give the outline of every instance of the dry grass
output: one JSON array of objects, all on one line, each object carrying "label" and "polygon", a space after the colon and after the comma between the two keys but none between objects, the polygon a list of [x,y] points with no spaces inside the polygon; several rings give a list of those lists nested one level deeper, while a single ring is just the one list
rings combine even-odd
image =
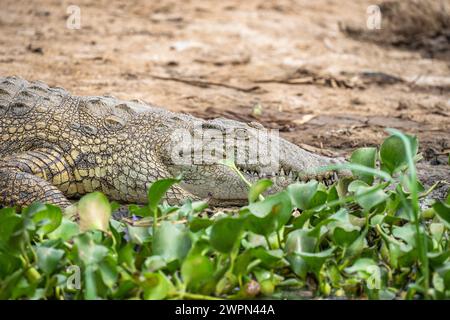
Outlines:
[{"label": "dry grass", "polygon": [[379,6],[381,10],[382,18],[382,25],[380,30],[366,30],[349,26],[342,26],[342,30],[350,36],[362,40],[375,42],[381,44],[393,45],[415,50],[420,49],[432,54],[450,50],[449,42],[450,40],[450,5],[448,0],[402,0],[400,1],[388,1],[382,2]]}]

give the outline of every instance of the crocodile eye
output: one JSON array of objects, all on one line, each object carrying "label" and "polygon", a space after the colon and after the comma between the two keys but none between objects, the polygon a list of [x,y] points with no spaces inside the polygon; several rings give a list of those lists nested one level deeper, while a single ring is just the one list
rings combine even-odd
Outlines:
[{"label": "crocodile eye", "polygon": [[132,113],[132,109],[125,103],[121,103],[117,105],[114,108],[121,111],[128,113]]},{"label": "crocodile eye", "polygon": [[12,103],[10,107],[12,112],[15,116],[20,116],[26,114],[31,109],[26,103],[22,102],[18,101],[20,102],[16,102]]},{"label": "crocodile eye", "polygon": [[246,129],[238,128],[236,130],[235,128],[234,134],[235,132],[235,137],[238,139],[248,139],[249,135],[248,131]]},{"label": "crocodile eye", "polygon": [[0,98],[0,116],[3,116],[8,111],[9,107],[9,101]]},{"label": "crocodile eye", "polygon": [[89,135],[96,135],[98,130],[97,129],[96,127],[89,125],[82,125],[81,128],[81,130],[85,133]]},{"label": "crocodile eye", "polygon": [[106,117],[104,121],[105,123],[106,129],[113,131],[119,130],[123,128],[125,125],[126,121],[123,119],[117,116],[113,115]]},{"label": "crocodile eye", "polygon": [[39,98],[37,95],[27,90],[23,90],[25,91],[21,91],[14,99],[14,102],[11,104],[10,109],[15,116],[21,116],[31,111]]}]

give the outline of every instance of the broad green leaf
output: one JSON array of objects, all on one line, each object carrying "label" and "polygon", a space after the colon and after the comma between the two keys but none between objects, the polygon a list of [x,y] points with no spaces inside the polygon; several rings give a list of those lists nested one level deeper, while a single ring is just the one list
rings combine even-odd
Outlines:
[{"label": "broad green leaf", "polygon": [[400,227],[396,226],[393,227],[392,231],[392,235],[396,237],[397,238],[404,240],[407,244],[413,247],[416,247],[416,232],[415,227],[413,224],[409,223]]},{"label": "broad green leaf", "polygon": [[[407,159],[406,154],[405,147],[402,141],[399,137],[393,135],[385,139],[380,149],[380,156],[383,167],[387,169],[389,173],[392,173],[399,169],[407,163]],[[417,138],[412,136],[406,135],[410,142],[412,149],[412,156],[414,157],[418,150],[418,143]]]},{"label": "broad green leaf", "polygon": [[99,264],[99,268],[100,274],[104,284],[109,288],[112,289],[116,283],[117,282],[118,274],[116,261],[111,257],[113,256],[108,256]]},{"label": "broad green leaf", "polygon": [[135,270],[135,260],[134,251],[133,247],[136,246],[132,243],[128,243],[120,249],[118,253],[118,262],[120,265],[124,264],[125,266],[133,271]]},{"label": "broad green leaf", "polygon": [[176,207],[172,207],[164,212],[162,212],[163,215],[166,214],[170,213],[172,211],[178,210],[178,216],[181,220],[182,217],[190,217],[194,214],[200,212],[201,212],[208,207],[208,206],[207,202],[203,201],[197,201],[193,202],[189,199],[187,199],[183,205],[179,209]]},{"label": "broad green leaf", "polygon": [[252,248],[253,249],[248,249],[238,255],[235,261],[233,271],[236,276],[240,277],[245,275],[249,272],[248,268],[251,262],[255,260],[253,255],[254,249]]},{"label": "broad green leaf", "polygon": [[81,231],[94,230],[99,230],[107,232],[109,229],[109,220],[111,216],[111,207],[109,202],[105,195],[99,192],[93,192],[82,197],[78,204],[78,209],[80,220],[79,222]]},{"label": "broad green leaf", "polygon": [[36,254],[38,259],[38,267],[47,274],[50,275],[56,268],[61,259],[64,255],[64,250],[54,248],[50,247],[39,246],[36,250]]},{"label": "broad green leaf", "polygon": [[186,284],[189,289],[195,292],[197,291],[210,281],[214,274],[214,266],[212,262],[206,257],[200,254],[196,254],[192,255],[188,255],[181,266],[181,274],[185,284]]},{"label": "broad green leaf", "polygon": [[348,230],[341,226],[338,226],[334,228],[333,235],[333,240],[336,244],[337,245],[341,247],[346,247],[350,245],[358,238],[359,234],[359,230],[358,229]]},{"label": "broad green leaf", "polygon": [[257,201],[260,195],[273,185],[272,181],[268,179],[262,179],[253,184],[250,188],[248,195],[248,199],[249,203],[251,203]]},{"label": "broad green leaf", "polygon": [[209,226],[213,224],[213,220],[208,218],[204,218],[194,217],[189,223],[189,227],[192,232],[197,232],[204,229],[208,228]]},{"label": "broad green leaf", "polygon": [[302,210],[306,210],[312,207],[311,201],[316,193],[318,188],[318,182],[313,180],[306,183],[298,183],[292,184],[287,188],[289,195],[292,200],[292,204],[296,207]]},{"label": "broad green leaf", "polygon": [[0,210],[0,252],[3,250],[9,254],[13,254],[20,249],[19,243],[24,241],[21,239],[16,237],[21,237],[22,234],[16,235],[18,230],[24,228],[23,218],[15,213],[15,210],[12,208],[5,208]]},{"label": "broad green leaf", "polygon": [[185,226],[179,225],[175,225],[164,220],[158,228],[154,237],[153,244],[153,254],[158,255],[162,257],[168,262],[172,261],[177,260],[181,261],[187,254],[191,246],[191,241],[187,230]]},{"label": "broad green leaf", "polygon": [[98,299],[97,292],[96,276],[95,272],[96,268],[92,265],[87,265],[87,266],[84,272],[85,288],[84,292],[84,296],[86,300],[93,300]]},{"label": "broad green leaf", "polygon": [[273,273],[263,269],[259,268],[253,271],[253,272],[260,286],[261,293],[266,296],[270,296],[273,294],[275,287],[277,281],[274,278]]},{"label": "broad green leaf", "polygon": [[377,266],[376,262],[372,259],[368,258],[359,258],[359,259],[355,261],[353,265],[350,267],[345,268],[345,272],[350,273],[363,272],[368,273],[369,271],[371,266]]},{"label": "broad green leaf", "polygon": [[446,288],[450,288],[450,262],[448,261],[447,261],[440,267],[436,269],[436,270],[439,275],[443,280]]},{"label": "broad green leaf", "polygon": [[241,234],[244,226],[244,222],[243,218],[226,217],[216,220],[211,228],[210,238],[210,242],[213,248],[219,251],[224,253],[228,253],[232,251],[235,247],[240,239]]},{"label": "broad green leaf", "polygon": [[2,252],[1,248],[0,251],[0,279],[4,279],[15,271],[20,269],[22,264],[21,260],[17,257],[7,252]]},{"label": "broad green leaf", "polygon": [[25,214],[29,216],[35,224],[37,228],[37,233],[41,236],[49,233],[53,231],[60,225],[62,220],[62,216],[61,209],[55,206],[48,204],[47,205],[38,203],[31,204],[31,206],[24,210]]},{"label": "broad green leaf", "polygon": [[289,233],[286,240],[286,244],[284,249],[287,254],[292,253],[313,252],[317,239],[308,235],[309,231],[304,229],[298,229]]},{"label": "broad green leaf", "polygon": [[446,226],[446,227],[450,229],[450,205],[447,204],[442,201],[436,201],[432,206],[434,210],[439,218]]},{"label": "broad green leaf", "polygon": [[150,272],[154,272],[166,267],[168,265],[167,264],[163,257],[156,255],[154,255],[147,258],[144,263],[145,269],[146,270]]},{"label": "broad green leaf", "polygon": [[437,267],[441,266],[450,256],[450,251],[445,251],[441,252],[428,252],[428,254],[427,255],[432,266],[436,268]]},{"label": "broad green leaf", "polygon": [[303,258],[303,259],[311,270],[315,272],[319,272],[322,266],[325,262],[327,259],[331,257],[335,249],[336,248],[331,248],[317,253],[302,252],[298,254]]},{"label": "broad green leaf", "polygon": [[377,185],[373,186],[369,186],[364,182],[357,180],[349,184],[348,190],[355,193],[357,203],[366,210],[369,210],[385,201],[389,196]]},{"label": "broad green leaf", "polygon": [[53,231],[47,235],[49,239],[61,239],[65,241],[67,241],[71,239],[80,233],[79,227],[77,223],[73,222],[68,219],[64,217],[63,218],[60,225]]},{"label": "broad green leaf", "polygon": [[286,263],[283,259],[283,250],[279,249],[269,250],[267,250],[262,247],[258,247],[253,249],[253,256],[261,261],[261,266],[267,268],[274,268],[281,267],[286,265]]},{"label": "broad green leaf", "polygon": [[165,179],[159,180],[153,183],[150,187],[148,191],[148,206],[153,213],[156,210],[158,205],[161,201],[165,195],[168,190],[175,184],[180,182],[181,180],[178,178],[167,178],[169,179]]},{"label": "broad green leaf", "polygon": [[440,292],[444,292],[445,290],[445,285],[444,280],[436,271],[433,275],[432,280],[433,286],[436,290]]},{"label": "broad green leaf", "polygon": [[141,245],[150,241],[151,240],[150,229],[147,227],[136,227],[129,225],[127,225],[127,227],[128,233],[130,237],[130,241],[131,241],[137,244]]},{"label": "broad green leaf", "polygon": [[301,257],[300,253],[309,252],[313,252],[316,242],[316,238],[312,237],[308,235],[308,230],[298,229],[289,233],[286,240],[286,244],[284,249],[286,253],[289,263],[294,273],[298,275],[301,278],[305,278],[308,271],[308,266],[305,260]]},{"label": "broad green leaf", "polygon": [[286,191],[273,195],[269,196],[262,201],[251,203],[240,212],[245,212],[248,210],[246,225],[249,230],[257,234],[268,236],[272,233],[280,229],[288,222],[291,217],[292,209],[290,198]]},{"label": "broad green leaf", "polygon": [[166,298],[169,293],[173,290],[173,286],[164,274],[160,273],[144,273],[144,279],[141,284],[144,290],[143,298],[147,300],[160,300]]},{"label": "broad green leaf", "polygon": [[[440,242],[443,236],[445,231],[445,227],[443,223],[431,223],[429,226],[430,232],[432,237],[436,242]],[[450,254],[450,251],[449,252]]]},{"label": "broad green leaf", "polygon": [[108,253],[108,249],[104,246],[95,243],[92,234],[88,233],[84,233],[74,239],[74,243],[76,247],[77,251],[78,258],[87,266],[92,265],[96,266],[99,263],[105,258]]},{"label": "broad green leaf", "polygon": [[22,269],[18,269],[11,274],[4,278],[0,283],[0,300],[5,300],[9,298],[10,298],[12,292],[22,278],[26,270]]},{"label": "broad green leaf", "polygon": [[[371,168],[375,168],[377,151],[376,148],[370,147],[360,148],[353,152],[350,159],[351,163],[359,164]],[[354,176],[370,185],[372,184],[374,179],[373,175],[361,172],[357,172],[353,171]]]},{"label": "broad green leaf", "polygon": [[351,257],[355,257],[361,254],[363,251],[368,245],[366,238],[367,233],[367,229],[364,229],[364,230],[353,243],[349,246],[348,247],[346,252],[346,256]]}]

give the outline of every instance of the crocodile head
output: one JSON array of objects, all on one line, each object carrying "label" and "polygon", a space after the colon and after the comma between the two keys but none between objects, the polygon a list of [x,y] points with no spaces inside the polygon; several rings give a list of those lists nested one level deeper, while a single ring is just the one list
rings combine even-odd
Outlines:
[{"label": "crocodile head", "polygon": [[[273,184],[268,193],[272,193],[280,191],[290,184],[299,181],[317,180],[329,185],[335,182],[339,175],[332,171],[319,171],[319,167],[346,162],[341,158],[333,159],[311,153],[287,141],[279,136],[277,132],[265,129],[262,125],[255,123],[246,124],[231,120],[221,119],[206,121],[201,121],[170,133],[170,139],[166,141],[163,163],[171,175],[175,176],[181,174],[182,180],[180,187],[194,196],[203,199],[208,199],[212,205],[242,205],[247,201],[248,185],[242,178],[251,183],[263,178],[272,180]],[[235,164],[242,176],[229,166],[230,162]]]}]

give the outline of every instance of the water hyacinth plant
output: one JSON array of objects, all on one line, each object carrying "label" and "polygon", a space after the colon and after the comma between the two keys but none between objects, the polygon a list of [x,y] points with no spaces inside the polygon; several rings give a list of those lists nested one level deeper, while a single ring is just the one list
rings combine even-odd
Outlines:
[{"label": "water hyacinth plant", "polygon": [[181,178],[159,180],[148,191],[148,205],[140,207],[131,204],[128,208],[134,218],[116,220],[110,215],[119,207],[100,193],[87,194],[76,205],[80,218],[79,223],[72,222],[60,208],[44,204],[34,204],[18,213],[12,208],[0,209],[0,299],[221,299],[270,297],[275,298],[297,298],[307,293],[308,297],[326,297],[389,299],[450,299],[450,196],[443,200],[436,200],[430,208],[421,208],[420,199],[429,193],[417,179],[415,163],[419,159],[417,138],[390,129],[390,135],[379,148],[361,148],[352,153],[349,163],[335,168],[352,170],[353,178],[343,179],[330,186],[314,181],[293,184],[280,193],[262,196],[271,185],[271,180],[261,180],[250,186],[247,206],[228,212],[219,212],[211,215],[206,203],[188,201],[180,206],[170,206],[163,201],[165,192]]}]

